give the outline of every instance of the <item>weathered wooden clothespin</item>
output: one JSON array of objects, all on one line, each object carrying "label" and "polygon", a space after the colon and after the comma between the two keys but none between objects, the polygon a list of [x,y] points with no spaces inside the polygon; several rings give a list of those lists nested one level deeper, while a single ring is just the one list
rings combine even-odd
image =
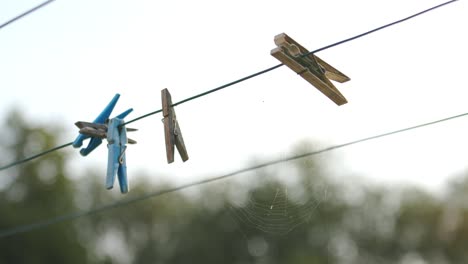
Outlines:
[{"label": "weathered wooden clothespin", "polygon": [[171,96],[167,88],[161,91],[162,101],[163,117],[165,137],[167,160],[168,163],[172,163],[174,160],[174,145],[176,146],[179,153],[181,157],[184,162],[189,159],[188,155],[183,139],[179,124],[178,123],[175,112],[173,108],[172,103]]},{"label": "weathered wooden clothespin", "polygon": [[342,105],[347,103],[346,99],[330,81],[329,79],[342,83],[350,80],[351,79],[318,57],[313,54],[309,54],[309,51],[291,38],[287,34],[283,33],[275,36],[274,41],[277,47],[271,51],[271,55],[276,58],[314,86],[325,95],[338,105]]}]

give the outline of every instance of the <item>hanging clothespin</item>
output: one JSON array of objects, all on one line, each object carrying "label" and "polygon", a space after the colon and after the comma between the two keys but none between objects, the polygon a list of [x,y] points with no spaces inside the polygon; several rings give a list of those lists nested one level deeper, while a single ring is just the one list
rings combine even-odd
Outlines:
[{"label": "hanging clothespin", "polygon": [[[106,138],[107,132],[107,124],[109,117],[118,101],[120,94],[116,94],[114,97],[104,109],[97,117],[92,123],[88,122],[79,121],[74,124],[80,129],[79,134],[72,144],[73,148],[78,148],[82,146],[84,140],[91,138],[89,143],[87,147],[80,150],[80,154],[83,156],[86,156],[95,149],[102,143],[102,139]],[[134,109],[128,109],[122,113],[117,116],[117,118],[123,119]],[[136,142],[131,139],[131,143]]]},{"label": "hanging clothespin", "polygon": [[90,141],[87,147],[80,150],[81,155],[86,156],[100,145],[103,139],[107,139],[108,143],[108,162],[106,182],[106,189],[112,189],[116,173],[118,176],[121,192],[126,194],[128,191],[128,182],[127,177],[125,156],[126,144],[136,144],[137,141],[127,138],[126,131],[136,131],[136,129],[126,128],[123,120],[133,109],[128,109],[114,118],[109,120],[109,117],[118,100],[120,95],[116,94],[109,104],[104,109],[92,123],[90,122],[79,121],[74,124],[80,129],[79,131],[80,135],[75,140],[72,145],[76,148],[81,147],[84,140],[90,138]]},{"label": "hanging clothespin", "polygon": [[350,80],[351,79],[318,57],[313,54],[309,54],[309,51],[291,38],[287,34],[283,33],[275,36],[274,40],[277,47],[271,51],[271,55],[276,58],[318,89],[320,91],[339,106],[347,103],[346,99],[330,81],[329,79],[342,83]]},{"label": "hanging clothespin", "polygon": [[179,124],[178,123],[175,112],[172,106],[171,96],[167,88],[161,91],[162,100],[163,118],[165,135],[165,139],[167,159],[168,164],[174,162],[174,145],[176,146],[179,153],[181,157],[184,162],[189,159],[188,155],[183,139]]},{"label": "hanging clothespin", "polygon": [[127,148],[127,139],[126,130],[123,119],[118,118],[114,118],[109,121],[108,126],[107,132],[108,150],[108,161],[106,183],[106,189],[112,189],[115,181],[115,177],[117,173],[121,193],[127,193],[129,190],[127,175],[126,160],[126,156],[125,152]]}]

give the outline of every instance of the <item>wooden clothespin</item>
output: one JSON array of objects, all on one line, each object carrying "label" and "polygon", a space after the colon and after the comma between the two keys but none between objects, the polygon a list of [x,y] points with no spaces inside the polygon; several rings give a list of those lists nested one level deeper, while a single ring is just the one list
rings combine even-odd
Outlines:
[{"label": "wooden clothespin", "polygon": [[347,103],[346,99],[330,81],[329,79],[342,83],[350,80],[351,79],[318,57],[313,54],[309,54],[309,51],[291,38],[287,34],[283,33],[275,36],[274,40],[277,47],[271,51],[271,55],[276,58],[314,86],[325,95],[338,105],[342,105]]},{"label": "wooden clothespin", "polygon": [[176,146],[179,153],[181,157],[184,162],[189,159],[188,155],[183,139],[179,124],[178,123],[175,112],[172,106],[171,96],[167,88],[161,91],[162,100],[163,118],[165,135],[165,139],[167,159],[168,164],[174,162],[174,145]]}]

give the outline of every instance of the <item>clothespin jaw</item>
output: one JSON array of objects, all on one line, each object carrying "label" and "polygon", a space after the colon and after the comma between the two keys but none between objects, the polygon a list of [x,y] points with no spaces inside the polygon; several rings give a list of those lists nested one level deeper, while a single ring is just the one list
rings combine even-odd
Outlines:
[{"label": "clothespin jaw", "polygon": [[114,118],[109,121],[108,126],[107,134],[108,148],[108,161],[106,183],[106,189],[112,189],[115,181],[115,177],[117,174],[120,187],[121,193],[127,193],[129,190],[129,188],[127,176],[126,159],[125,153],[127,146],[126,147],[127,141],[126,130],[123,119],[118,118]]},{"label": "clothespin jaw", "polygon": [[179,153],[181,157],[184,162],[189,159],[188,155],[182,135],[176,116],[175,112],[172,106],[172,101],[171,96],[167,88],[161,91],[162,100],[163,118],[165,135],[165,139],[167,160],[168,163],[172,163],[174,160],[174,145],[176,146]]},{"label": "clothespin jaw", "polygon": [[[95,149],[102,143],[102,139],[106,137],[106,133],[107,129],[106,124],[114,108],[118,101],[120,94],[116,94],[108,104],[92,123],[88,122],[84,122],[80,121],[75,123],[76,127],[80,128],[80,133],[71,145],[75,148],[78,148],[82,146],[85,139],[91,138],[89,142],[87,147],[80,150],[80,154],[83,156],[86,156]],[[129,109],[116,116],[121,119],[126,117],[133,109]]]},{"label": "clothespin jaw", "polygon": [[274,40],[277,47],[271,51],[271,55],[276,58],[303,78],[314,86],[325,95],[339,106],[347,103],[346,99],[330,81],[329,79],[342,83],[350,80],[351,79],[318,57],[313,54],[309,54],[309,51],[291,38],[287,34],[283,33],[275,36]]},{"label": "clothespin jaw", "polygon": [[108,135],[106,135],[107,129],[107,125],[105,124],[99,124],[81,121],[79,121],[74,124],[79,128],[80,128],[79,133],[82,135],[92,137],[104,138]]}]

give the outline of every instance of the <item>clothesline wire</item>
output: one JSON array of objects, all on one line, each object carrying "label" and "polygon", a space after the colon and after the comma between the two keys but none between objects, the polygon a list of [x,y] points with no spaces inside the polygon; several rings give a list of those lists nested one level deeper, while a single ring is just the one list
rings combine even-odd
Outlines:
[{"label": "clothesline wire", "polygon": [[[427,9],[412,15],[377,28],[371,30],[361,34],[345,39],[315,50],[308,53],[311,54],[331,48],[356,39],[375,32],[408,20],[428,12],[455,2],[459,0],[451,0]],[[201,93],[182,100],[172,104],[172,106],[176,106],[193,100],[223,89],[244,81],[271,71],[280,67],[284,64],[279,64],[269,68],[231,82],[210,90]],[[29,161],[47,154],[53,151],[70,146],[73,143],[71,142],[54,148],[50,150],[45,151],[24,159],[13,162],[4,166],[0,167],[0,171],[4,170]],[[126,122],[123,125],[129,124],[150,116],[159,113],[163,111],[160,109],[155,111],[148,113]],[[49,2],[46,2],[42,4],[43,6]]]},{"label": "clothesline wire", "polygon": [[0,167],[0,171],[19,165],[40,157],[50,153],[66,147],[71,146],[73,142],[69,142],[69,143],[64,144],[50,149],[37,154],[11,163],[4,166]]},{"label": "clothesline wire", "polygon": [[451,0],[453,1],[448,1],[443,3],[419,12],[407,17],[379,27],[366,32],[349,38],[329,45],[315,50],[308,53],[310,54],[319,52],[342,44],[362,37],[369,34],[379,31],[383,29],[400,23],[416,17],[428,12],[439,8],[457,1],[459,0]]},{"label": "clothesline wire", "polygon": [[[231,82],[210,90],[201,93],[182,100],[172,104],[171,106],[176,106],[193,100],[207,95],[212,93],[223,89],[252,78],[273,70],[282,66],[283,66],[283,64],[279,64],[277,65],[261,71]],[[146,114],[126,122],[123,124],[125,125],[129,124],[152,115],[162,112],[162,108],[157,110]]]},{"label": "clothesline wire", "polygon": [[48,0],[29,10],[21,14],[20,14],[9,20],[0,25],[0,29],[26,16],[51,3],[56,0]]},{"label": "clothesline wire", "polygon": [[273,160],[256,165],[237,170],[223,175],[205,179],[162,190],[151,192],[144,195],[126,199],[96,207],[91,209],[62,215],[45,220],[30,224],[18,226],[0,231],[0,238],[11,236],[47,227],[48,226],[62,222],[74,220],[82,217],[96,214],[101,212],[135,203],[192,187],[232,177],[236,175],[257,170],[263,168],[281,163],[288,162],[304,158],[313,156],[334,150],[376,139],[404,132],[444,122],[458,118],[463,117],[468,115],[468,113],[464,113],[462,114],[453,116],[401,129],[356,140],[348,142],[301,154]]}]

